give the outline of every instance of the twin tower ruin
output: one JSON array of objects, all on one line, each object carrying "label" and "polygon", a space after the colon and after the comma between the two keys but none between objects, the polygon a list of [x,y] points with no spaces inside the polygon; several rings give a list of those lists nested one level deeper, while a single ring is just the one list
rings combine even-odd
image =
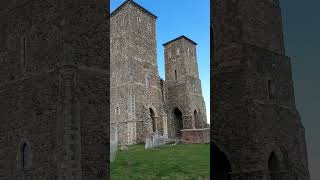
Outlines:
[{"label": "twin tower ruin", "polygon": [[144,142],[147,135],[153,133],[166,136],[173,138],[180,138],[182,129],[201,129],[207,127],[206,118],[206,110],[201,88],[201,82],[199,78],[198,67],[196,55],[196,43],[184,36],[179,37],[164,44],[165,52],[165,80],[161,79],[158,74],[156,47],[156,21],[157,17],[133,1],[126,1],[111,14],[111,28],[110,32],[111,48],[111,108],[111,140],[116,133],[120,144],[134,144]]}]

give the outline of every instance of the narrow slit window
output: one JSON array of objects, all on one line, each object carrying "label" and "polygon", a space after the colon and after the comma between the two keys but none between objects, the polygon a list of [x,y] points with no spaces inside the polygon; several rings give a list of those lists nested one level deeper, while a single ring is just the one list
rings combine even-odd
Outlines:
[{"label": "narrow slit window", "polygon": [[119,115],[120,113],[119,107],[116,107],[116,114]]},{"label": "narrow slit window", "polygon": [[23,143],[21,147],[21,167],[22,169],[26,169],[26,168],[30,167],[31,163],[31,157],[30,153],[31,153],[29,145],[27,143]]},{"label": "narrow slit window", "polygon": [[175,80],[177,80],[177,72],[178,71],[174,70]]},{"label": "narrow slit window", "polygon": [[21,52],[20,50],[21,54],[20,61],[21,70],[23,73],[25,68],[26,52],[26,39],[27,38],[23,37],[21,39]]},{"label": "narrow slit window", "polygon": [[271,85],[272,87],[271,81],[272,80],[268,80],[268,95],[270,100],[272,97],[272,88]]}]

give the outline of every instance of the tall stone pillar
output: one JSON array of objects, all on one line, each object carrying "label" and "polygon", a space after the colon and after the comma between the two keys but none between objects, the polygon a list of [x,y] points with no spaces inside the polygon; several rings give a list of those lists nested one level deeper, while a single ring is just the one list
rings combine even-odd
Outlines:
[{"label": "tall stone pillar", "polygon": [[64,60],[60,69],[60,78],[59,82],[60,86],[59,88],[60,94],[58,110],[58,121],[57,125],[58,133],[57,139],[58,153],[58,180],[64,180],[66,179],[71,180],[82,180],[81,165],[81,145],[80,122],[80,104],[77,93],[77,68],[73,65],[72,60],[72,48],[70,44],[66,43],[64,45]]},{"label": "tall stone pillar", "polygon": [[162,127],[163,125],[162,131],[162,135],[166,137],[170,136],[169,135],[168,132],[168,128],[167,115],[166,114],[162,114],[161,116],[162,120],[162,125],[163,123]]}]

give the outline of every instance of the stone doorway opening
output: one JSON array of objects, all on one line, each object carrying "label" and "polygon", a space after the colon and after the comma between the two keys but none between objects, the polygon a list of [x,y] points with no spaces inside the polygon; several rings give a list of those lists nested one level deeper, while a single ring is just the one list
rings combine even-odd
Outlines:
[{"label": "stone doorway opening", "polygon": [[155,132],[156,132],[156,122],[155,118],[156,120],[154,110],[151,108],[149,108],[150,114],[150,116],[152,120],[152,131]]},{"label": "stone doorway opening", "polygon": [[212,175],[214,180],[231,180],[230,174],[229,174],[231,171],[231,166],[229,161],[227,157],[224,152],[223,152],[214,144],[212,144],[210,148],[212,153],[213,161],[211,164],[211,165],[213,169]]},{"label": "stone doorway opening", "polygon": [[194,120],[195,128],[198,129],[202,128],[201,123],[201,121],[200,112],[199,112],[196,110],[194,110]]},{"label": "stone doorway opening", "polygon": [[272,152],[269,157],[268,162],[269,177],[270,180],[277,180],[279,179],[280,165],[279,161],[275,153],[273,152]]},{"label": "stone doorway opening", "polygon": [[175,136],[180,138],[181,136],[181,132],[182,131],[179,131],[183,129],[183,125],[182,112],[177,108],[175,108],[173,112],[174,116],[175,132]]}]

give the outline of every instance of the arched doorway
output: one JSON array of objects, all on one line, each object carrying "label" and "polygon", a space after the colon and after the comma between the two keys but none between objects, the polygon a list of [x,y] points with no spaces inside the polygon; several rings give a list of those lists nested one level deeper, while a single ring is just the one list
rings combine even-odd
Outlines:
[{"label": "arched doorway", "polygon": [[198,129],[202,128],[202,123],[201,125],[202,121],[201,123],[201,116],[200,118],[201,114],[201,113],[196,110],[194,110],[194,118],[195,128]]},{"label": "arched doorway", "polygon": [[155,132],[156,132],[156,127],[155,114],[152,108],[149,108],[150,114],[150,116],[152,120],[152,131]]},{"label": "arched doorway", "polygon": [[273,152],[272,152],[269,157],[268,162],[268,167],[270,178],[268,179],[272,180],[276,180],[280,178],[278,178],[280,169],[280,164],[278,159],[275,153]]},{"label": "arched doorway", "polygon": [[179,131],[183,129],[182,113],[178,108],[175,108],[173,112],[174,116],[175,132],[175,136],[177,137],[181,137],[181,131]]},{"label": "arched doorway", "polygon": [[213,161],[211,162],[213,179],[216,180],[230,180],[231,178],[229,173],[231,172],[231,166],[229,161],[227,157],[224,152],[221,151],[215,144],[211,144],[210,150],[212,154],[211,154]]}]

